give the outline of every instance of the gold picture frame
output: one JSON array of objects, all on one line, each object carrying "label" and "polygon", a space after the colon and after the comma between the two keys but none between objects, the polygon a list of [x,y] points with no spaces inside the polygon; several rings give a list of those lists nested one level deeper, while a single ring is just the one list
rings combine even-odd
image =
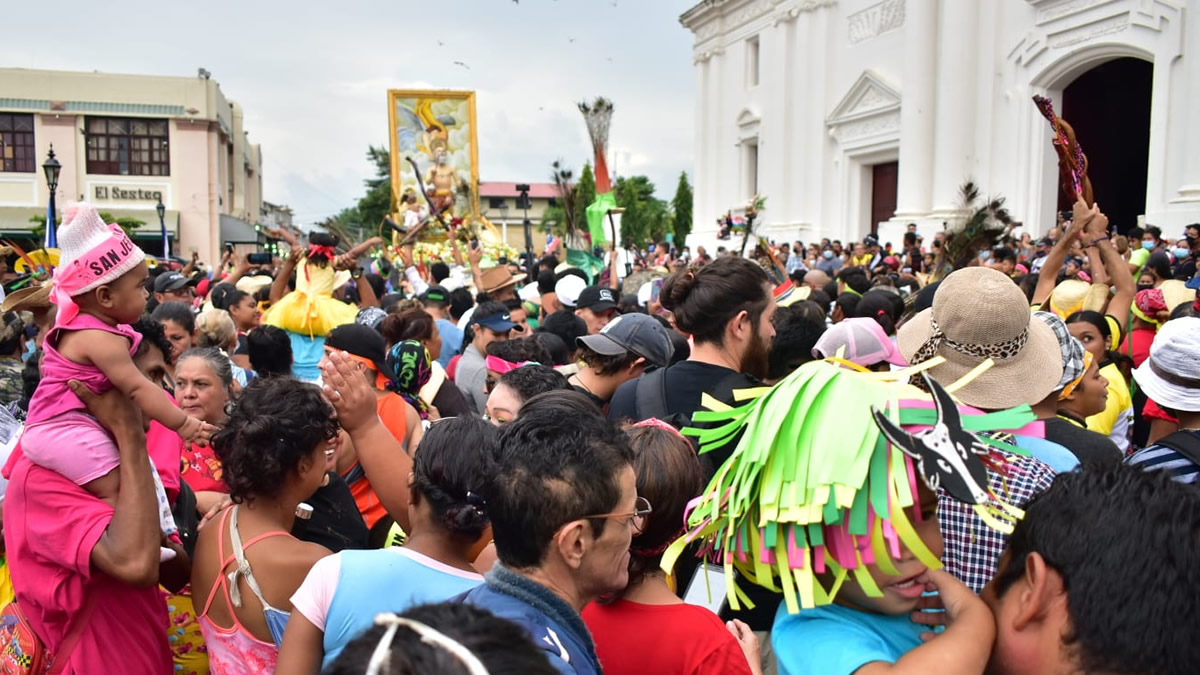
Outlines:
[{"label": "gold picture frame", "polygon": [[452,204],[442,214],[447,222],[461,218],[465,224],[480,220],[476,96],[474,91],[388,89],[391,184],[397,208],[402,214],[406,207],[402,199],[406,192],[413,192],[423,208],[427,201],[417,193],[420,189],[408,157],[412,157],[422,172],[422,178],[429,197],[439,209],[452,200]]}]

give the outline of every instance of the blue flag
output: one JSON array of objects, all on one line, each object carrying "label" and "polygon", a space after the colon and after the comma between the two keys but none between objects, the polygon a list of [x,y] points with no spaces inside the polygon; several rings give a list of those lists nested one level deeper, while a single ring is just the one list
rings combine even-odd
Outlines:
[{"label": "blue flag", "polygon": [[43,248],[57,248],[57,244],[56,227],[54,213],[51,204],[48,203],[47,209],[46,226]]},{"label": "blue flag", "polygon": [[162,236],[163,254],[163,260],[167,262],[170,258],[170,247],[168,233],[165,223],[165,219],[160,219],[161,232]]}]

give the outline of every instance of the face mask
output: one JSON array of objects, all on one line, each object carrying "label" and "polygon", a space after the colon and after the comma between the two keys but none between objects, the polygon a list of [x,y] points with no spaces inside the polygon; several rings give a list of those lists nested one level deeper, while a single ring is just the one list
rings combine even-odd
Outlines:
[{"label": "face mask", "polygon": [[829,250],[827,250],[822,253],[824,259],[829,260],[833,259],[834,255],[833,251]]},{"label": "face mask", "polygon": [[1175,247],[1172,252],[1174,256],[1177,260],[1181,260],[1185,258],[1190,254],[1190,250],[1188,248],[1180,247]]},{"label": "face mask", "polygon": [[990,252],[988,251],[982,251],[979,256],[981,260],[988,260],[990,257]]},{"label": "face mask", "polygon": [[25,348],[22,354],[22,361],[27,361],[33,354],[36,350],[36,346],[33,340],[30,339],[26,341]]},{"label": "face mask", "polygon": [[1142,248],[1145,250],[1153,250],[1155,247],[1155,243],[1152,241],[1142,241]]},{"label": "face mask", "polygon": [[1153,284],[1138,284],[1136,287],[1138,292],[1145,290],[1150,290],[1154,288]]}]

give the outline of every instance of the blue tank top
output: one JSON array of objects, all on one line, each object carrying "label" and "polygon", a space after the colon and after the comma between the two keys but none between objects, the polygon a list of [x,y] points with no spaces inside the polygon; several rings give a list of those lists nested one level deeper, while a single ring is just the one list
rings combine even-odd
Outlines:
[{"label": "blue tank top", "polygon": [[325,654],[321,670],[326,669],[350,641],[373,625],[374,617],[381,612],[401,612],[414,605],[442,602],[470,590],[484,581],[482,576],[446,565],[424,555],[401,547],[376,550],[344,550],[337,554],[341,558],[338,583],[326,615],[323,645]]}]

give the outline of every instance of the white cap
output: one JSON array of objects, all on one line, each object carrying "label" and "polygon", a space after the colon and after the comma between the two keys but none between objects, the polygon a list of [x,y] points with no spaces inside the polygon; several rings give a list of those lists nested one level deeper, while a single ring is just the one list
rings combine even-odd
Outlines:
[{"label": "white cap", "polygon": [[637,294],[637,298],[639,305],[646,307],[648,306],[651,298],[653,281],[647,281],[639,287]]},{"label": "white cap", "polygon": [[570,274],[565,276],[556,283],[555,288],[556,296],[560,303],[567,307],[574,309],[576,306],[580,295],[587,286],[587,282],[574,274]]},{"label": "white cap", "polygon": [[530,284],[522,287],[518,292],[520,299],[524,301],[535,301],[541,297],[536,284]]},{"label": "white cap", "polygon": [[1134,379],[1150,399],[1164,408],[1188,412],[1200,411],[1200,317],[1182,317],[1165,322],[1153,340],[1148,357],[1133,373]]}]

